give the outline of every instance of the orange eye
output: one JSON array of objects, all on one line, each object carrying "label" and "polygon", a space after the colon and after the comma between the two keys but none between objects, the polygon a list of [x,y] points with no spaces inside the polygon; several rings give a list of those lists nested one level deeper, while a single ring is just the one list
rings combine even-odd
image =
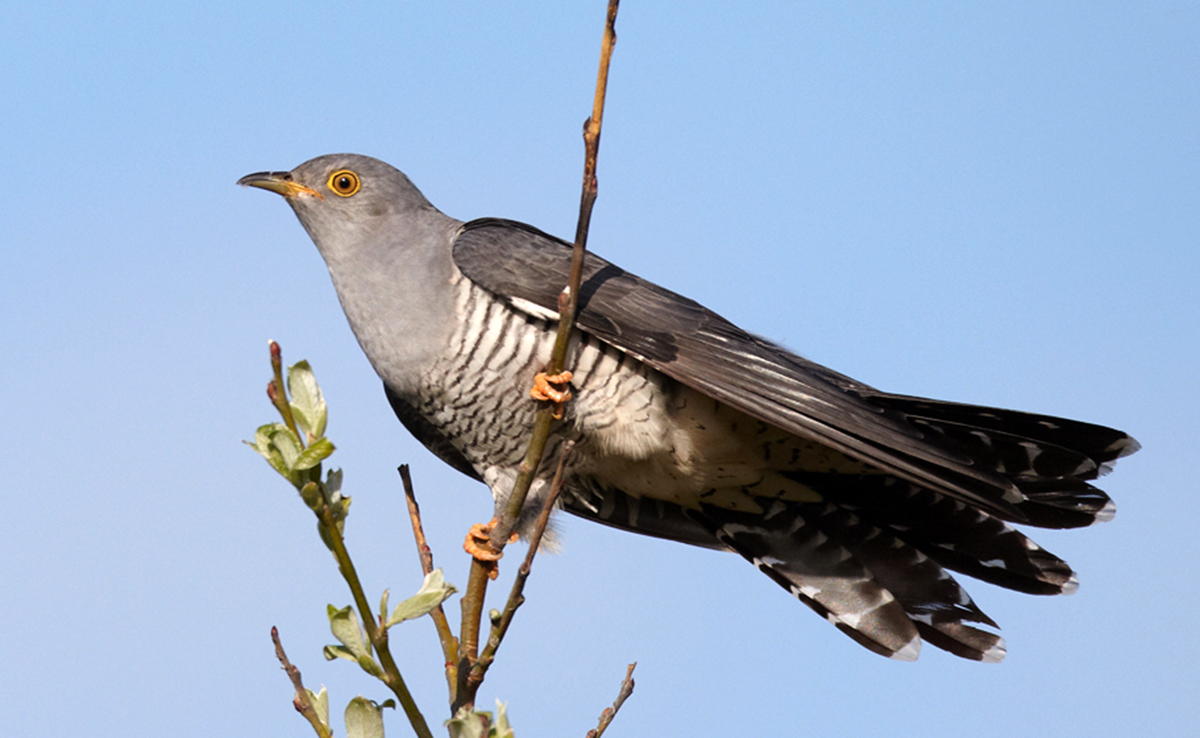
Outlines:
[{"label": "orange eye", "polygon": [[328,182],[328,187],[336,194],[343,197],[349,197],[355,194],[361,188],[361,183],[357,174],[350,170],[343,169],[337,171],[330,175]]}]

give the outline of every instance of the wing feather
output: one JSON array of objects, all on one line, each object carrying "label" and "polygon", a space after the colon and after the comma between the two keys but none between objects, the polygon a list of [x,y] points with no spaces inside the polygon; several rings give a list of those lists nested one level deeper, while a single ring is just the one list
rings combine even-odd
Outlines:
[{"label": "wing feather", "polygon": [[[746,332],[697,303],[629,273],[591,253],[586,259],[577,326],[680,382],[767,423],[820,442],[895,475],[963,501],[1008,520],[1024,521],[1019,505],[1025,498],[1015,483],[998,472],[975,464],[969,456],[928,436],[906,421],[903,413],[870,402],[877,391]],[[517,221],[483,219],[464,224],[455,242],[452,256],[459,269],[475,283],[506,301],[521,300],[551,311],[569,274],[570,245]]]}]

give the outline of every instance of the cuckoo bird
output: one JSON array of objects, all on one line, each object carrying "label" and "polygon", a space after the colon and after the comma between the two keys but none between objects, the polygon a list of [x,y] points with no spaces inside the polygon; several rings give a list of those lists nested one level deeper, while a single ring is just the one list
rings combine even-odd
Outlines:
[{"label": "cuckoo bird", "polygon": [[[995,622],[979,609],[947,569],[1017,591],[1039,594],[1070,593],[1078,584],[1072,568],[1013,527],[1076,528],[1111,519],[1115,508],[1107,495],[1090,483],[1139,446],[1120,430],[1055,417],[886,393],[833,371],[739,328],[703,306],[588,254],[568,367],[540,396],[563,401],[547,453],[570,439],[575,446],[559,505],[569,513],[619,529],[737,553],[857,642],[878,654],[915,660],[923,640],[963,658],[995,662],[1006,652]],[[238,182],[282,194],[322,254],[353,332],[383,383],[387,398],[405,428],[443,461],[489,487],[500,511],[510,491],[538,405],[528,394],[549,356],[557,323],[557,297],[568,280],[571,246],[528,225],[501,219],[457,220],[438,211],[402,172],[379,160],[357,155],[327,155],[285,172],[252,173]],[[527,533],[549,489],[549,470],[543,470],[530,491],[517,531]]]}]

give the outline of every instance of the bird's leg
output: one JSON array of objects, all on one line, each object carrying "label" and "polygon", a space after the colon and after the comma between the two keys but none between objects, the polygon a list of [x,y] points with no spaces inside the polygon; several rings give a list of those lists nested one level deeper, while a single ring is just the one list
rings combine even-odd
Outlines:
[{"label": "bird's leg", "polygon": [[[492,550],[489,546],[491,532],[499,521],[495,517],[487,524],[474,524],[469,531],[464,542],[464,550],[481,563],[490,567],[488,573],[490,579],[495,580],[498,576],[498,568],[496,564],[503,554]],[[518,534],[514,532],[510,538],[509,543],[517,542]]]},{"label": "bird's leg", "polygon": [[558,374],[550,375],[544,372],[538,372],[534,378],[534,385],[529,394],[534,400],[548,401],[554,403],[554,418],[560,420],[563,416],[563,405],[572,398],[570,390],[566,388],[562,389],[557,389],[551,385],[567,385],[574,375],[569,371],[564,371]]}]

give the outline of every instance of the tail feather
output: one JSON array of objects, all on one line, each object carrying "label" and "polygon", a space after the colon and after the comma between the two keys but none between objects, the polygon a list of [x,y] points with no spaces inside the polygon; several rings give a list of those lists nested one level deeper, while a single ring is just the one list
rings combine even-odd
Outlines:
[{"label": "tail feather", "polygon": [[909,416],[908,421],[929,436],[971,458],[974,464],[1006,476],[1094,478],[1098,474],[1100,463],[1085,453],[1046,441],[992,429],[982,429],[976,424],[966,424],[938,419]]},{"label": "tail feather", "polygon": [[918,656],[921,641],[916,627],[892,593],[878,583],[873,574],[834,537],[828,535],[815,521],[824,505],[820,503],[794,504],[777,503],[781,508],[765,516],[708,506],[689,512],[697,522],[709,529],[718,540],[747,559],[768,576],[861,645],[876,653],[901,660],[913,660]]},{"label": "tail feather", "polygon": [[941,401],[924,398],[879,393],[870,398],[872,403],[908,416],[910,420],[919,419],[927,422],[953,424],[958,427],[1003,434],[1036,443],[1057,446],[1085,456],[1095,462],[1096,468],[1094,475],[1080,478],[1090,479],[1103,473],[1107,465],[1138,450],[1140,445],[1124,432],[1103,426],[1061,418],[1017,411]]},{"label": "tail feather", "polygon": [[904,660],[916,659],[922,638],[958,656],[979,661],[998,662],[1006,652],[1000,636],[969,624],[997,627],[994,621],[979,609],[960,585],[932,558],[877,525],[846,508],[832,503],[805,503],[763,500],[766,514],[753,514],[706,506],[692,516],[710,528],[715,536],[860,644],[877,653]]},{"label": "tail feather", "polygon": [[[1069,594],[1079,586],[1076,575],[1065,562],[1009,525],[1010,521],[1048,528],[1076,528],[1111,519],[1115,509],[1108,495],[1088,483],[1107,472],[1116,460],[1139,449],[1137,442],[1121,431],[1059,418],[896,395],[873,394],[863,393],[893,420],[900,420],[975,476],[945,469],[946,486],[915,484],[885,472],[852,473],[833,464],[821,471],[796,471],[817,465],[776,467],[772,471],[804,487],[800,495],[791,486],[771,498],[742,487],[746,505],[713,505],[722,495],[703,495],[697,508],[660,501],[650,505],[636,496],[606,487],[564,503],[572,512],[622,528],[737,552],[848,636],[871,651],[904,661],[916,659],[923,641],[966,659],[998,663],[1007,653],[996,623],[984,613],[946,569],[1006,588],[1033,594]],[[774,463],[768,446],[763,458]]]},{"label": "tail feather", "polygon": [[864,565],[881,585],[891,592],[928,642],[961,657],[979,661],[996,662],[1002,660],[1005,650],[1002,637],[966,624],[977,623],[996,628],[997,624],[979,608],[959,583],[934,560],[894,535],[843,507],[825,505],[816,523],[829,537],[837,540]]},{"label": "tail feather", "polygon": [[1018,478],[1014,480],[1027,500],[1016,505],[1029,519],[1031,524],[1047,528],[1077,528],[1111,520],[1116,512],[1115,505],[1109,496],[1101,490],[1080,479],[1064,478],[1047,479],[1039,478]]},{"label": "tail feather", "polygon": [[1000,636],[965,624],[954,622],[943,623],[936,627],[917,620],[918,630],[923,638],[932,645],[962,658],[989,663],[997,663],[1003,660],[1006,654],[1006,645]]},{"label": "tail feather", "polygon": [[1086,483],[1108,472],[1117,459],[1139,450],[1139,444],[1125,433],[1102,426],[1043,415],[895,395],[872,396],[873,403],[901,415],[937,443],[971,458],[975,465],[1004,476],[1014,483],[1025,499],[1012,503],[1019,516],[1006,515],[1002,508],[988,511],[1006,520],[1045,528],[1075,528],[1109,520],[1116,510],[1107,494]]},{"label": "tail feather", "polygon": [[828,500],[845,507],[931,557],[943,566],[1003,587],[1033,594],[1058,594],[1071,592],[1078,586],[1075,574],[1065,562],[1039,546],[1019,531],[1000,520],[941,494],[883,475],[789,474],[793,478],[815,490]]}]

